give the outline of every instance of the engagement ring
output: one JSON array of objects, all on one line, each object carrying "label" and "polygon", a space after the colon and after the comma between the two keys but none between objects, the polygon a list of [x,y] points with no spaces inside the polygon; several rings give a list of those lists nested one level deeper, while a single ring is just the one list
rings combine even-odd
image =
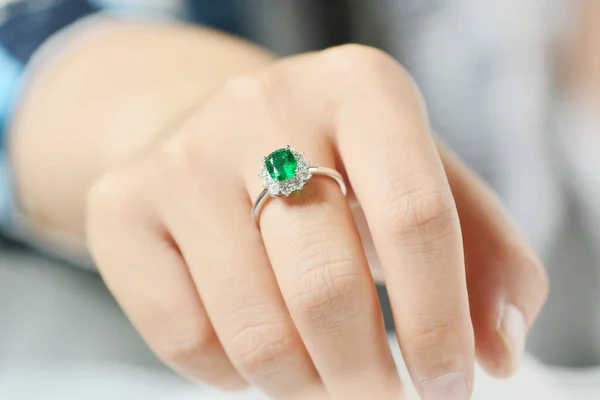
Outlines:
[{"label": "engagement ring", "polygon": [[252,209],[252,215],[258,223],[260,212],[270,197],[276,197],[287,196],[296,191],[301,190],[308,181],[314,176],[325,176],[334,179],[338,184],[345,197],[346,193],[346,186],[340,173],[330,168],[315,166],[311,166],[309,162],[305,160],[303,152],[297,151],[289,146],[274,151],[267,156],[262,158],[263,167],[258,175],[262,178],[262,185],[264,188],[256,200]]}]

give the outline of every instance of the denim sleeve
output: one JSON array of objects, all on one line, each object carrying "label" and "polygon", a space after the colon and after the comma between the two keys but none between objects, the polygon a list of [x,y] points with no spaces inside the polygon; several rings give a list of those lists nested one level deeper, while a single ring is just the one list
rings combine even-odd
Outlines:
[{"label": "denim sleeve", "polygon": [[19,92],[23,71],[23,63],[13,56],[2,46],[0,46],[0,232],[8,232],[11,227],[15,213],[14,198],[6,146],[5,129],[8,120]]}]

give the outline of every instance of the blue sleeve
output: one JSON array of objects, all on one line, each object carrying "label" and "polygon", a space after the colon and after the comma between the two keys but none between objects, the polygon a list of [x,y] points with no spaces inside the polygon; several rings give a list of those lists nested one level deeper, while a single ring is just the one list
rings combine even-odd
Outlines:
[{"label": "blue sleeve", "polygon": [[6,232],[12,224],[12,218],[15,214],[13,192],[8,160],[8,155],[6,149],[5,127],[10,116],[20,89],[23,72],[23,63],[0,45],[0,232]]}]

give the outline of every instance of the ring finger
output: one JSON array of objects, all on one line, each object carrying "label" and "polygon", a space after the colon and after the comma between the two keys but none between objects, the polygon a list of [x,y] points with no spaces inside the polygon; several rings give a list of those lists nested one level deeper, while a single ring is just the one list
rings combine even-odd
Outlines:
[{"label": "ring finger", "polygon": [[[329,393],[335,398],[397,398],[401,392],[400,382],[389,350],[375,288],[357,230],[347,203],[335,181],[318,176],[310,182],[302,192],[296,192],[287,198],[279,198],[269,202],[259,219],[264,242],[283,295],[291,315],[320,374]],[[323,166],[335,167],[335,160],[329,144],[322,140],[318,143],[306,143],[307,154]],[[251,195],[257,196],[260,186],[255,174],[249,181]],[[272,145],[264,146],[265,150],[277,148],[274,140]],[[305,135],[314,138],[318,135]]]}]

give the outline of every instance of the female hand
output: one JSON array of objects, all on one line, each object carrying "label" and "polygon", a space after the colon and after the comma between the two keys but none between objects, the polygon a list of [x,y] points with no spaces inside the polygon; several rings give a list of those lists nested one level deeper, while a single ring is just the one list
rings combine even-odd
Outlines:
[{"label": "female hand", "polygon": [[[546,278],[539,263],[488,190],[460,162],[434,140],[420,94],[405,71],[390,56],[365,46],[349,45],[279,61],[261,71],[232,79],[175,133],[129,162],[103,176],[90,192],[88,206],[88,242],[103,277],[135,326],[161,359],[185,375],[228,390],[253,384],[274,398],[392,399],[401,397],[401,387],[387,343],[377,296],[351,205],[358,203],[370,233],[362,232],[366,243],[372,240],[385,275],[401,350],[417,389],[425,399],[467,399],[471,391],[475,356],[493,373],[506,376],[516,369],[527,333],[548,293]],[[310,163],[339,170],[351,189],[347,200],[332,179],[314,177],[301,193],[268,202],[257,225],[249,211],[261,190],[260,157],[287,145],[303,151]]]}]

